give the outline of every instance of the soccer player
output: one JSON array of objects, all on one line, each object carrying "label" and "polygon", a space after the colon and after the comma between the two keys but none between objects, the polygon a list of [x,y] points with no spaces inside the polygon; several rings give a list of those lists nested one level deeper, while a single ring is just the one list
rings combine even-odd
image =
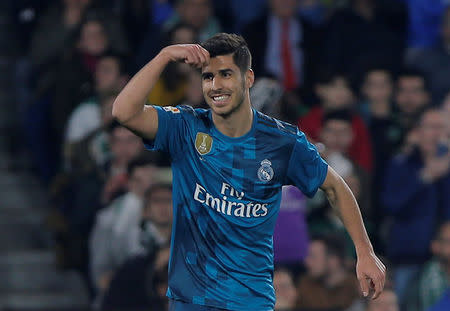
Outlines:
[{"label": "soccer player", "polygon": [[[220,33],[201,44],[174,45],[163,48],[158,55],[140,70],[117,97],[113,107],[113,114],[122,124],[142,137],[147,148],[166,151],[172,159],[174,217],[169,268],[169,286],[167,294],[171,301],[171,310],[274,310],[275,298],[272,282],[273,268],[273,253],[272,236],[280,203],[282,186],[288,184],[295,185],[308,196],[314,195],[319,187],[325,191],[332,205],[338,209],[355,245],[357,253],[357,275],[365,297],[372,288],[374,299],[382,292],[385,279],[385,267],[375,254],[365,229],[357,203],[344,181],[321,158],[314,147],[296,127],[260,113],[251,108],[249,89],[255,80],[251,66],[251,55],[244,39],[237,35]],[[146,98],[165,67],[174,60],[201,68],[203,94],[210,110],[194,109],[188,106],[172,107],[145,106]]]}]

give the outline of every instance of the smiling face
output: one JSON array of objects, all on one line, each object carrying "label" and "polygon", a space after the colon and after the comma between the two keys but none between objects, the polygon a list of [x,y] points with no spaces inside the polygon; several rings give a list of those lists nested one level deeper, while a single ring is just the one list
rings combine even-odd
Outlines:
[{"label": "smiling face", "polygon": [[211,58],[209,64],[202,69],[202,86],[204,98],[211,109],[213,113],[223,118],[228,118],[234,114],[240,112],[245,107],[250,106],[249,95],[249,89],[253,83],[254,79],[253,71],[249,70],[243,74],[239,68],[234,62],[232,53],[228,55],[222,55]]}]

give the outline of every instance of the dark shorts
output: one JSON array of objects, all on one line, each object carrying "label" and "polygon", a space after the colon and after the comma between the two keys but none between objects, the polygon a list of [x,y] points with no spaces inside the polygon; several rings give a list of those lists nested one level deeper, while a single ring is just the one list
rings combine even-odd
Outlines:
[{"label": "dark shorts", "polygon": [[169,311],[227,311],[226,309],[204,306],[200,305],[196,305],[184,302],[177,300],[169,299]]}]

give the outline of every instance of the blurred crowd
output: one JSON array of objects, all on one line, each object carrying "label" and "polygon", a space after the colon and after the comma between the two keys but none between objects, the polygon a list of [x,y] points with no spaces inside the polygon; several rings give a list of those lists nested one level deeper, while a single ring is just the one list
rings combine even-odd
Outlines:
[{"label": "blurred crowd", "polygon": [[[257,110],[297,125],[317,147],[322,156],[347,182],[359,203],[363,217],[377,253],[382,255],[389,271],[386,289],[378,300],[362,299],[356,278],[354,249],[340,219],[320,191],[310,200],[294,187],[284,187],[280,213],[274,234],[276,310],[371,311],[427,311],[450,310],[450,8],[446,0],[46,0],[38,1],[14,0],[8,5],[14,15],[22,52],[15,65],[16,97],[21,120],[23,146],[32,158],[34,171],[48,188],[51,200],[51,211],[47,224],[54,237],[58,262],[61,268],[78,270],[82,274],[95,310],[167,310],[166,290],[172,214],[170,162],[164,154],[145,152],[141,139],[115,122],[110,115],[114,99],[130,78],[165,46],[172,44],[198,43],[219,31],[242,34],[249,44],[256,81],[251,91],[251,102]],[[185,64],[172,63],[165,70],[148,98],[148,103],[162,106],[189,105],[205,109],[199,72]]]}]

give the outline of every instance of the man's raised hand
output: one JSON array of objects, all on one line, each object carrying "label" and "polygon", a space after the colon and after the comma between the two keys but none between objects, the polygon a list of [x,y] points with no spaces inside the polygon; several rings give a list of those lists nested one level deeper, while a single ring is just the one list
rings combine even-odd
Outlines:
[{"label": "man's raised hand", "polygon": [[168,56],[171,61],[183,62],[192,66],[199,68],[208,64],[210,57],[209,52],[198,44],[180,44],[178,45],[173,45],[165,47],[161,52]]}]

